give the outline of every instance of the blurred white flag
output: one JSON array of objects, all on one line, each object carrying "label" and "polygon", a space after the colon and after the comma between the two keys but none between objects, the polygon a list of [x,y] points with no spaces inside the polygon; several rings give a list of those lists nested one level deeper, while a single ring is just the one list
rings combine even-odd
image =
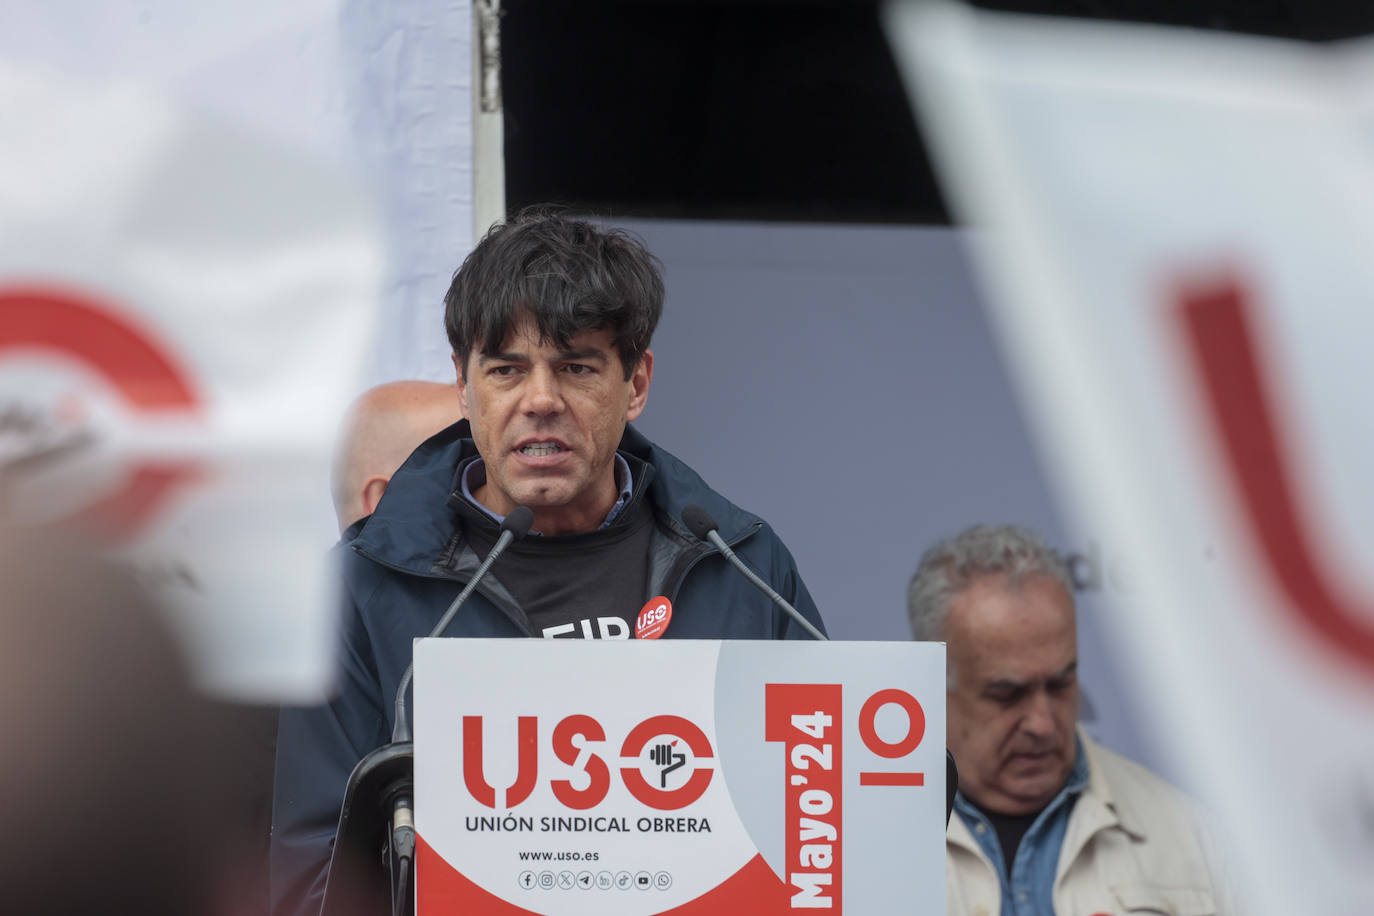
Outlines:
[{"label": "blurred white flag", "polygon": [[1367,371],[1374,324],[1374,48],[1366,43],[1329,47],[1141,27],[1059,22],[911,4],[888,9],[889,35],[913,92],[954,205],[979,232],[979,250],[996,322],[1064,496],[1080,515],[1127,549],[1138,600],[1115,620],[1140,693],[1182,771],[1222,816],[1243,871],[1247,913],[1353,916],[1374,906],[1374,513],[1374,390]]},{"label": "blurred white flag", "polygon": [[32,67],[0,63],[0,291],[0,515],[21,522],[79,519],[105,537],[176,606],[199,680],[220,695],[251,700],[304,700],[321,694],[333,663],[337,612],[327,560],[329,451],[345,401],[356,391],[374,312],[381,259],[371,216],[357,190],[311,163],[252,136],[186,113],[152,92],[130,84],[94,85],[70,81]]}]

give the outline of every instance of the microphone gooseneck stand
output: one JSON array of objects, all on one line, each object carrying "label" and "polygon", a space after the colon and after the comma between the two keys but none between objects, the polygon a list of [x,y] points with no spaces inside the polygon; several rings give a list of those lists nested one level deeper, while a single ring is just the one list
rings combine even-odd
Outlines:
[{"label": "microphone gooseneck stand", "polygon": [[[386,906],[393,916],[404,916],[411,912],[416,841],[413,813],[413,743],[404,699],[413,677],[413,661],[400,679],[395,702],[392,741],[363,757],[350,776],[340,814],[320,916],[352,916],[383,913]],[[534,520],[532,511],[520,505],[503,520],[495,545],[429,634],[431,638],[442,635],[504,549],[527,534]],[[385,862],[386,878],[380,876],[380,864]]]},{"label": "microphone gooseneck stand", "polygon": [[[738,570],[780,607],[814,639],[824,640],[828,639],[788,602],[741,560],[719,535],[717,523],[707,511],[698,505],[692,504],[684,508],[681,517],[683,522],[695,537],[712,545]],[[950,819],[959,782],[958,771],[954,757],[947,747],[946,752],[946,823]]]}]

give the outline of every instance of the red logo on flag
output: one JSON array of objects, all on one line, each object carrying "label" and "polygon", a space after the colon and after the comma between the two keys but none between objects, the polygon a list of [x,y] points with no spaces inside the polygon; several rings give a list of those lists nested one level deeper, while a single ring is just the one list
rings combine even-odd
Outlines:
[{"label": "red logo on flag", "polygon": [[[132,416],[154,422],[198,418],[202,404],[184,372],[151,335],[114,309],[90,297],[50,287],[0,287],[0,363],[34,356],[64,372],[73,364],[93,378]],[[23,392],[5,396],[0,412],[9,417],[21,417],[26,421],[9,436],[11,447],[0,462],[0,512],[6,511],[3,502],[26,472],[49,466],[96,446],[99,438],[78,398],[65,397],[52,408],[27,403]],[[196,467],[189,459],[143,457],[123,469],[114,485],[86,500],[84,505],[65,519],[115,541],[133,537],[163,510],[174,491],[196,476]]]}]

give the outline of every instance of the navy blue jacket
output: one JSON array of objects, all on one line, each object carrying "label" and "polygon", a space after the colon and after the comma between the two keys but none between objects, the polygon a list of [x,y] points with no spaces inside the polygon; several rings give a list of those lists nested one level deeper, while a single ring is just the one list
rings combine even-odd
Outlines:
[{"label": "navy blue jacket", "polygon": [[[456,468],[476,451],[465,420],[436,435],[418,448],[392,479],[379,506],[348,544],[339,546],[346,600],[338,697],[322,707],[284,709],[279,723],[271,850],[273,913],[281,916],[319,912],[335,829],[347,779],[358,761],[391,738],[396,687],[411,660],[412,640],[429,633],[482,559],[463,538],[452,503],[458,491]],[[710,546],[694,538],[679,520],[684,507],[699,504],[717,520],[721,537],[756,571],[815,625],[824,625],[786,547],[766,523],[717,494],[689,467],[627,426],[619,448],[650,466],[647,495],[657,520],[650,542],[648,597],[665,595],[674,611],[665,638],[808,638],[805,633]],[[534,635],[522,610],[499,581],[499,560],[449,626],[447,636],[517,637]]]}]

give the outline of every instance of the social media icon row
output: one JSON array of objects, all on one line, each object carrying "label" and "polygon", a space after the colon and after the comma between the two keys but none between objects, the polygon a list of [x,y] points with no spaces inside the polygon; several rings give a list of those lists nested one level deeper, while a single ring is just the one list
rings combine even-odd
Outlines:
[{"label": "social media icon row", "polygon": [[551,871],[535,872],[526,870],[519,873],[517,880],[519,887],[526,890],[576,889],[623,890],[635,889],[644,890],[656,889],[664,892],[672,887],[673,880],[671,874],[665,871],[654,873],[643,871],[632,873],[625,870],[614,873],[603,871],[594,874],[588,870],[577,873],[566,870],[556,873]]}]

